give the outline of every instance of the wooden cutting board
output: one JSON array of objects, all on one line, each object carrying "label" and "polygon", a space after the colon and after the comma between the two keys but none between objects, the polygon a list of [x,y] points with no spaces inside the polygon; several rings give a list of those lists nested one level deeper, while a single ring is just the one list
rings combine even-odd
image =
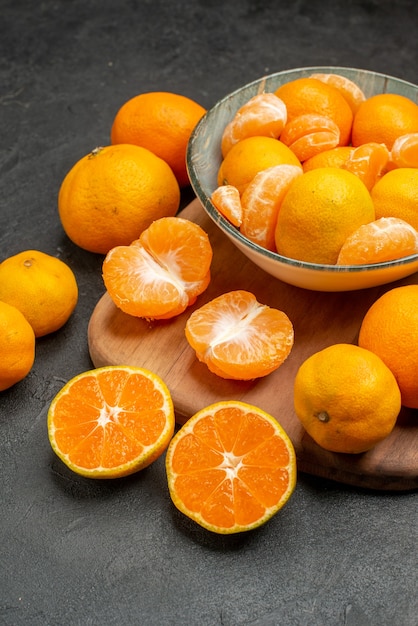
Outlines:
[{"label": "wooden cutting board", "polygon": [[[173,320],[151,323],[125,314],[116,307],[107,294],[102,295],[94,310],[88,326],[88,341],[91,358],[95,367],[125,364],[145,367],[160,375],[170,389],[175,407],[177,423],[182,424],[199,409],[219,400],[238,399],[260,407],[271,414],[282,424],[294,444],[300,471],[363,487],[388,490],[410,490],[418,487],[418,411],[403,408],[397,424],[390,436],[366,453],[355,455],[331,453],[318,446],[305,432],[293,410],[293,381],[299,365],[311,354],[333,343],[356,343],[361,321],[368,308],[382,293],[395,285],[343,293],[326,293],[310,291],[291,286],[271,277],[248,260],[226,237],[205,213],[198,200],[194,200],[180,215],[200,224],[209,235],[214,251],[211,285],[194,306]],[[220,294],[234,289],[245,289],[253,292],[259,301],[282,310],[288,315],[294,325],[295,341],[291,354],[280,368],[268,376],[251,382],[230,381],[222,379],[209,372],[205,365],[197,361],[185,338],[184,329],[187,318],[193,310]],[[418,273],[395,284],[418,283]]]}]

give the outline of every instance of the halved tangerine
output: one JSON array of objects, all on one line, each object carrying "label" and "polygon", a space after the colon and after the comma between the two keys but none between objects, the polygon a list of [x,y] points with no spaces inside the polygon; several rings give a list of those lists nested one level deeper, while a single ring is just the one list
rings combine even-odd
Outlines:
[{"label": "halved tangerine", "polygon": [[258,302],[254,294],[243,290],[237,290],[222,294],[194,311],[186,322],[185,332],[187,341],[195,351],[198,359],[207,365],[210,371],[222,378],[244,380],[250,380],[267,375],[278,368],[288,356],[293,346],[294,336],[292,323],[285,313]]},{"label": "halved tangerine", "polygon": [[212,249],[207,233],[198,225],[186,219],[178,217],[167,217],[154,221],[130,246],[118,246],[109,251],[103,263],[103,277],[106,288],[115,305],[127,314],[148,319],[168,319],[180,314],[190,305],[194,303],[199,295],[206,289],[210,281],[210,267],[212,259]]},{"label": "halved tangerine", "polygon": [[259,527],[273,517],[288,501],[296,486],[296,459],[293,444],[280,424],[270,415],[259,408],[240,401],[221,401],[199,411],[184,424],[170,442],[166,456],[166,468],[169,491],[173,502],[180,511],[206,529],[219,534],[229,534],[247,531]]},{"label": "halved tangerine", "polygon": [[73,471],[86,477],[97,478],[115,478],[129,475],[148,466],[164,452],[173,434],[175,425],[174,410],[170,392],[159,376],[143,368],[126,366],[107,366],[81,373],[66,383],[53,400],[48,411],[48,437],[53,450],[62,461]]}]

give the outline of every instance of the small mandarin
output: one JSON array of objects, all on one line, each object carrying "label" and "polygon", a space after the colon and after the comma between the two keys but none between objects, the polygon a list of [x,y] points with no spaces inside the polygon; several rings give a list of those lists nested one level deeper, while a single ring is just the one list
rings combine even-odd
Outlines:
[{"label": "small mandarin", "polygon": [[367,98],[359,107],[354,117],[352,131],[352,143],[355,147],[368,142],[384,143],[390,151],[394,142],[401,135],[418,132],[418,105],[409,98],[400,94],[384,93]]},{"label": "small mandarin", "polygon": [[37,250],[25,250],[6,259],[0,264],[0,299],[18,308],[24,315],[33,328],[36,337],[41,337],[56,331],[62,327],[68,320],[76,307],[78,299],[78,287],[75,275],[70,267],[64,262],[56,257]]},{"label": "small mandarin", "polygon": [[35,359],[35,335],[31,326],[22,313],[15,307],[5,302],[0,301],[0,351],[1,355],[0,364],[0,392],[8,389],[25,378],[31,370]]},{"label": "small mandarin", "polygon": [[226,184],[232,185],[236,187],[241,195],[247,186],[253,179],[257,173],[274,165],[287,164],[299,166],[302,169],[300,162],[294,153],[284,144],[279,140],[269,137],[262,137],[257,136],[244,139],[233,146],[221,163],[218,173],[218,186]]},{"label": "small mandarin", "polygon": [[58,209],[62,225],[68,237],[78,246],[91,252],[105,254],[112,248],[119,245],[128,245],[142,233],[155,219],[176,214],[180,204],[180,189],[172,170],[166,162],[147,149],[132,144],[119,144],[98,148],[78,161],[66,175],[59,190]]},{"label": "small mandarin", "polygon": [[314,169],[304,173],[294,180],[281,205],[277,220],[275,236],[276,246],[278,253],[287,257],[307,262],[322,264],[335,264],[341,247],[349,235],[362,225],[375,220],[374,206],[367,188],[354,174],[340,168],[327,167]]},{"label": "small mandarin", "polygon": [[362,453],[370,449],[390,434],[394,427],[401,408],[401,396],[395,377],[382,359],[372,352],[356,345],[346,344],[335,344],[313,354],[304,361],[297,371],[294,383],[294,408],[297,416],[308,433],[318,445],[327,450],[335,452],[354,454]]},{"label": "small mandarin", "polygon": [[376,218],[385,217],[396,217],[404,220],[409,223],[418,231],[418,168],[396,168],[386,173],[379,179],[370,192],[373,203],[375,208]]},{"label": "small mandarin", "polygon": [[353,118],[353,114],[349,104],[340,91],[332,85],[311,77],[303,77],[285,83],[275,90],[275,94],[285,103],[287,110],[287,121],[291,122],[296,116],[312,113],[326,116],[331,118],[337,125],[340,131],[340,140],[339,145],[347,145],[350,141]]},{"label": "small mandarin", "polygon": [[165,161],[173,171],[181,188],[190,184],[186,166],[186,155],[187,145],[193,130],[205,113],[206,109],[193,100],[185,96],[168,92],[147,92],[133,97],[123,104],[117,112],[112,124],[111,133],[111,144],[134,144],[149,150]]},{"label": "small mandarin", "polygon": [[418,352],[418,285],[412,284],[389,289],[373,303],[364,316],[360,329],[358,342],[360,346],[371,351],[380,357],[393,374],[400,388],[402,404],[407,407],[418,409],[418,379],[417,374]]}]

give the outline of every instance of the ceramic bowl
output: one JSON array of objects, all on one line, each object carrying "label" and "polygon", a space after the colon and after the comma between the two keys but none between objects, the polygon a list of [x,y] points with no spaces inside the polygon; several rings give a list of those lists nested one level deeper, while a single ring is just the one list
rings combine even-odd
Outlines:
[{"label": "ceramic bowl", "polygon": [[213,221],[242,253],[270,275],[295,286],[318,291],[347,291],[367,288],[392,282],[410,275],[418,271],[418,254],[412,255],[399,260],[375,264],[352,266],[323,265],[299,261],[268,251],[248,240],[215,209],[210,199],[211,194],[217,186],[217,175],[221,160],[221,138],[225,127],[239,108],[253,96],[263,91],[273,92],[283,83],[318,72],[323,73],[335,73],[343,75],[352,80],[362,89],[367,97],[379,93],[398,93],[418,102],[418,86],[390,76],[366,70],[338,67],[315,66],[290,70],[268,75],[246,85],[225,97],[209,110],[196,127],[190,139],[187,154],[187,165],[192,188],[203,207]]}]

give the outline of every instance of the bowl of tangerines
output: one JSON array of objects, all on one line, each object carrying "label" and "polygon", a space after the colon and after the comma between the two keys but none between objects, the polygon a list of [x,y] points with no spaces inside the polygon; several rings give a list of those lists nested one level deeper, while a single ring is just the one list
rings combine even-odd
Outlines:
[{"label": "bowl of tangerines", "polygon": [[252,261],[272,276],[299,287],[322,291],[348,291],[385,284],[412,274],[418,269],[418,87],[405,81],[371,71],[339,67],[309,67],[276,73],[252,82],[228,95],[211,108],[196,126],[188,144],[187,165],[192,187],[207,213],[232,242]]}]

